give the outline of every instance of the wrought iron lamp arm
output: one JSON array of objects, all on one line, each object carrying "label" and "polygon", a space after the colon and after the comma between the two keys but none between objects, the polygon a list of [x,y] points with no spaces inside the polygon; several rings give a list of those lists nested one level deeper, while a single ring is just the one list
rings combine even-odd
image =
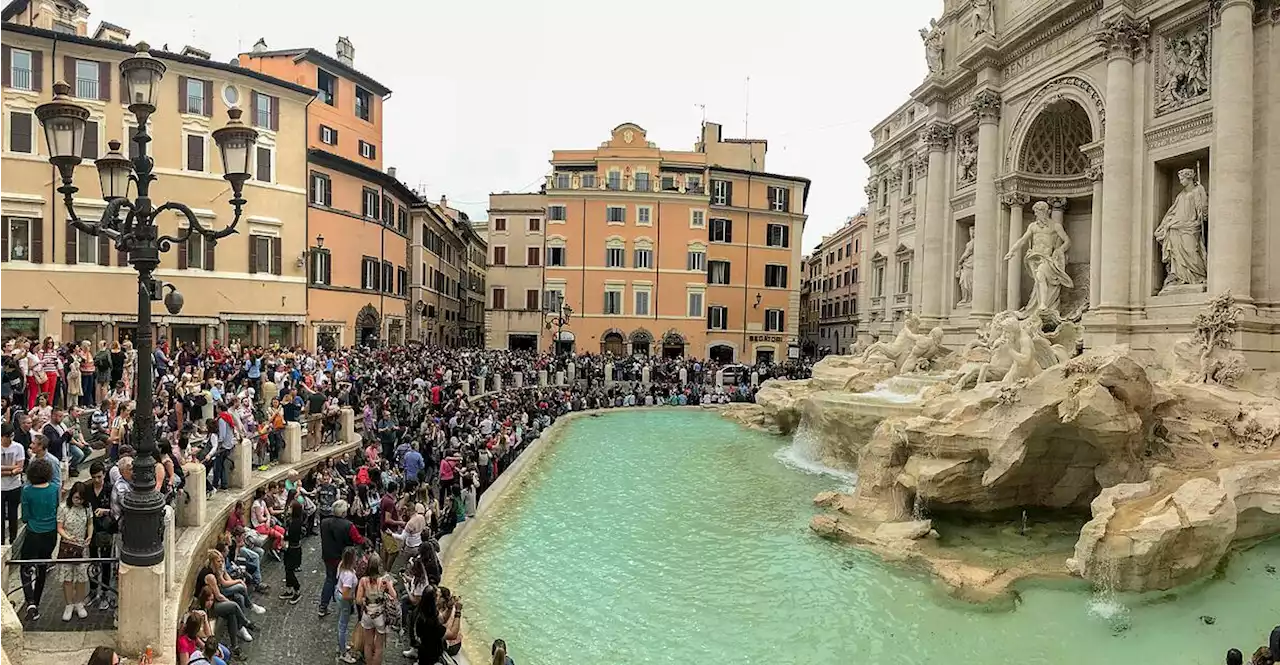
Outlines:
[{"label": "wrought iron lamp arm", "polygon": [[132,220],[135,209],[134,205],[126,199],[115,199],[109,202],[98,221],[94,222],[89,222],[82,219],[76,214],[74,195],[78,190],[68,179],[64,179],[64,184],[57,190],[63,194],[63,200],[68,216],[68,221],[72,227],[95,237],[104,236],[119,244],[122,236],[119,226],[120,222],[118,218],[119,212],[122,208],[129,209],[128,219]]},{"label": "wrought iron lamp arm", "polygon": [[188,227],[175,236],[163,235],[158,240],[162,251],[168,251],[173,243],[182,243],[187,241],[193,232],[198,234],[214,244],[220,239],[238,232],[237,227],[242,215],[244,200],[239,197],[231,201],[234,208],[234,218],[226,228],[214,230],[204,227],[192,210],[186,205],[179,202],[168,202],[158,207],[154,212],[154,217],[158,218],[163,211],[173,210],[182,214],[188,220]]}]

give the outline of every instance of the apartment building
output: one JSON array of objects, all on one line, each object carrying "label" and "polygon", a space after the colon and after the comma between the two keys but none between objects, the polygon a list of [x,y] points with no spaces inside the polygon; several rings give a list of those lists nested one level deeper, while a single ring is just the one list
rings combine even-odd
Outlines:
[{"label": "apartment building", "polygon": [[810,298],[817,301],[818,317],[818,355],[847,354],[857,341],[859,317],[859,287],[862,277],[860,271],[867,220],[865,212],[846,220],[839,229],[823,238],[819,246],[814,252],[811,267],[814,294]]},{"label": "apartment building", "polygon": [[[608,140],[595,149],[553,151],[551,175],[547,177],[544,298],[562,298],[575,310],[570,326],[563,333],[560,348],[626,354],[689,355],[727,361],[779,360],[799,353],[800,238],[803,231],[809,180],[765,171],[766,141],[723,138],[720,124],[703,123],[701,138],[690,151],[666,151],[649,141],[643,127],[627,122],[613,129]],[[490,308],[494,306],[494,283],[490,282]]]},{"label": "apartment building", "polygon": [[439,203],[424,202],[413,209],[412,220],[416,235],[414,239],[412,262],[414,266],[412,328],[416,339],[425,343],[453,347],[466,345],[464,318],[467,314],[467,280],[471,279],[467,255],[476,241],[467,214],[448,206],[447,197],[442,196]]},{"label": "apartment building", "polygon": [[245,69],[284,79],[317,91],[305,121],[297,125],[299,133],[305,127],[306,151],[307,246],[288,259],[307,270],[307,311],[310,328],[305,343],[312,348],[354,345],[402,344],[407,338],[410,309],[410,208],[419,202],[417,194],[397,179],[394,168],[382,169],[383,103],[392,90],[354,67],[355,47],[344,37],[338,39],[334,57],[311,48],[270,50],[262,39],[238,60]]},{"label": "apartment building", "polygon": [[472,234],[467,249],[467,274],[463,277],[466,287],[462,315],[462,342],[465,346],[477,348],[487,348],[486,315],[485,311],[487,289],[486,284],[488,246],[484,230],[486,222],[477,220],[471,223]]},{"label": "apartment building", "polygon": [[822,256],[822,246],[820,242],[810,254],[802,256],[802,278],[800,290],[800,332],[801,356],[810,358],[820,356],[820,293],[817,281],[821,276]]},{"label": "apartment building", "polygon": [[[197,234],[163,255],[156,277],[177,286],[186,299],[181,314],[153,313],[157,341],[204,344],[216,339],[236,339],[246,344],[294,344],[302,337],[307,313],[306,269],[293,260],[306,249],[306,117],[315,89],[291,80],[211,59],[209,53],[188,45],[177,52],[155,49],[150,54],[166,65],[156,112],[150,117],[148,154],[155,160],[157,179],[150,189],[157,205],[167,201],[186,203],[205,227],[223,228],[233,221],[229,192],[211,133],[226,124],[230,105],[250,110],[242,120],[260,132],[237,233],[210,245]],[[106,154],[117,141],[123,154],[135,154],[136,117],[125,108],[118,65],[135,52],[128,29],[103,22],[90,34],[88,7],[72,0],[8,3],[3,13],[3,149],[0,161],[0,201],[3,273],[3,336],[53,337],[58,340],[122,340],[136,336],[137,276],[124,255],[104,238],[96,238],[72,228],[61,196],[53,191],[58,172],[48,162],[49,151],[34,109],[51,98],[54,81],[70,83],[75,101],[90,110],[83,148],[84,163],[75,170],[77,216],[95,221],[105,208],[93,160]],[[161,234],[177,235],[186,218],[175,214],[158,218]]]},{"label": "apartment building", "polygon": [[[486,235],[491,250],[487,275],[492,299],[486,319],[486,346],[496,349],[532,350],[549,348],[550,336],[544,337],[547,310],[554,306],[543,290],[545,266],[548,262],[546,242],[546,196],[541,193],[508,193],[490,194]],[[557,265],[565,262],[564,247],[555,247]]]}]

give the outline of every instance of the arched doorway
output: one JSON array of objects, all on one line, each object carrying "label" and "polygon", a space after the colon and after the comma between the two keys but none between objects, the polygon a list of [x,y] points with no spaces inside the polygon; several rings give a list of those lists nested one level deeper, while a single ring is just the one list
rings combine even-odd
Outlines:
[{"label": "arched doorway", "polygon": [[679,358],[685,355],[686,340],[683,335],[675,329],[671,329],[664,334],[663,339],[663,348],[662,353],[664,358]]},{"label": "arched doorway", "polygon": [[558,355],[569,355],[574,353],[575,343],[575,336],[573,332],[568,330],[559,330],[554,337],[554,352]]},{"label": "arched doorway", "polygon": [[362,346],[377,346],[380,327],[380,316],[377,310],[371,304],[367,304],[358,311],[355,325],[358,344]]},{"label": "arched doorway", "polygon": [[650,354],[650,350],[653,342],[653,337],[651,333],[642,328],[634,331],[630,334],[629,338],[631,345],[631,353],[635,355],[642,355],[646,356]]},{"label": "arched doorway", "polygon": [[1063,99],[1046,105],[1030,126],[1024,139],[1017,169],[1024,173],[1043,176],[1064,176],[1083,175],[1090,166],[1089,157],[1079,149],[1093,140],[1091,121],[1087,112],[1075,100]]},{"label": "arched doorway", "polygon": [[732,346],[725,344],[717,344],[710,347],[708,353],[709,359],[718,363],[725,364],[734,362],[735,351]]},{"label": "arched doorway", "polygon": [[622,332],[617,329],[609,329],[601,338],[601,353],[611,354],[615,357],[622,357],[624,354],[624,344],[625,338]]}]

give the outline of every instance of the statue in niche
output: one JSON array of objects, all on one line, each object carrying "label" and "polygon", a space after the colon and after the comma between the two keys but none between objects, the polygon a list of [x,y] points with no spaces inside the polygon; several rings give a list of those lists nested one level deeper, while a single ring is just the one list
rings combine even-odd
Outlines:
[{"label": "statue in niche", "polygon": [[968,132],[963,135],[957,147],[958,175],[958,180],[961,184],[976,181],[977,169],[977,158],[978,148],[973,136],[973,132]]},{"label": "statue in niche", "polygon": [[1051,217],[1048,203],[1039,200],[1033,206],[1034,218],[1023,234],[1010,248],[1005,256],[1005,260],[1013,259],[1025,246],[1024,265],[1033,282],[1032,293],[1025,307],[1019,311],[1024,314],[1047,308],[1059,315],[1061,289],[1074,287],[1073,281],[1066,271],[1066,254],[1071,242],[1061,224]]},{"label": "statue in niche", "polygon": [[972,300],[974,277],[974,246],[973,229],[970,225],[967,230],[968,239],[959,259],[955,275],[961,293],[957,304],[969,304]]},{"label": "statue in niche", "polygon": [[1208,61],[1209,55],[1209,35],[1207,31],[1201,30],[1166,39],[1165,44],[1164,80],[1160,90],[1162,106],[1174,106],[1201,96],[1209,91],[1210,81]]},{"label": "statue in niche", "polygon": [[994,12],[992,0],[971,0],[972,22],[973,35],[975,40],[984,35],[994,37],[995,33],[993,12]]},{"label": "statue in niche", "polygon": [[924,43],[927,67],[930,74],[940,74],[943,69],[943,48],[942,39],[945,35],[945,31],[937,23],[936,19],[931,19],[928,28],[921,28],[919,32]]},{"label": "statue in niche", "polygon": [[1174,286],[1202,284],[1206,283],[1206,252],[1203,233],[1208,211],[1208,197],[1205,189],[1198,181],[1195,171],[1189,168],[1178,171],[1179,181],[1183,188],[1178,194],[1155,231],[1155,238],[1160,244],[1162,261],[1165,265],[1166,273],[1164,289]]}]

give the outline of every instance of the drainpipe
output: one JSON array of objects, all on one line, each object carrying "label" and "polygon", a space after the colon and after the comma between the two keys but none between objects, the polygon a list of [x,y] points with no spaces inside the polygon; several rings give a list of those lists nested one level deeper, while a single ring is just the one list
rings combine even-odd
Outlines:
[{"label": "drainpipe", "polygon": [[[655,331],[658,330],[659,321],[658,298],[660,291],[660,265],[661,207],[662,203],[660,199],[656,205],[654,222],[655,235],[653,269],[654,273],[654,285],[651,295],[651,310],[654,321]],[[650,343],[659,346],[657,339]],[[662,182],[659,178],[659,190]]]},{"label": "drainpipe", "polygon": [[[744,305],[742,325],[743,329],[743,341],[742,345],[743,355],[747,353],[748,338],[747,327],[747,320],[749,311],[750,271],[750,250],[751,192],[752,176],[748,175],[747,203],[745,245],[746,249],[745,258],[746,268],[744,276]],[[739,363],[743,362],[741,356],[737,359]]]}]

